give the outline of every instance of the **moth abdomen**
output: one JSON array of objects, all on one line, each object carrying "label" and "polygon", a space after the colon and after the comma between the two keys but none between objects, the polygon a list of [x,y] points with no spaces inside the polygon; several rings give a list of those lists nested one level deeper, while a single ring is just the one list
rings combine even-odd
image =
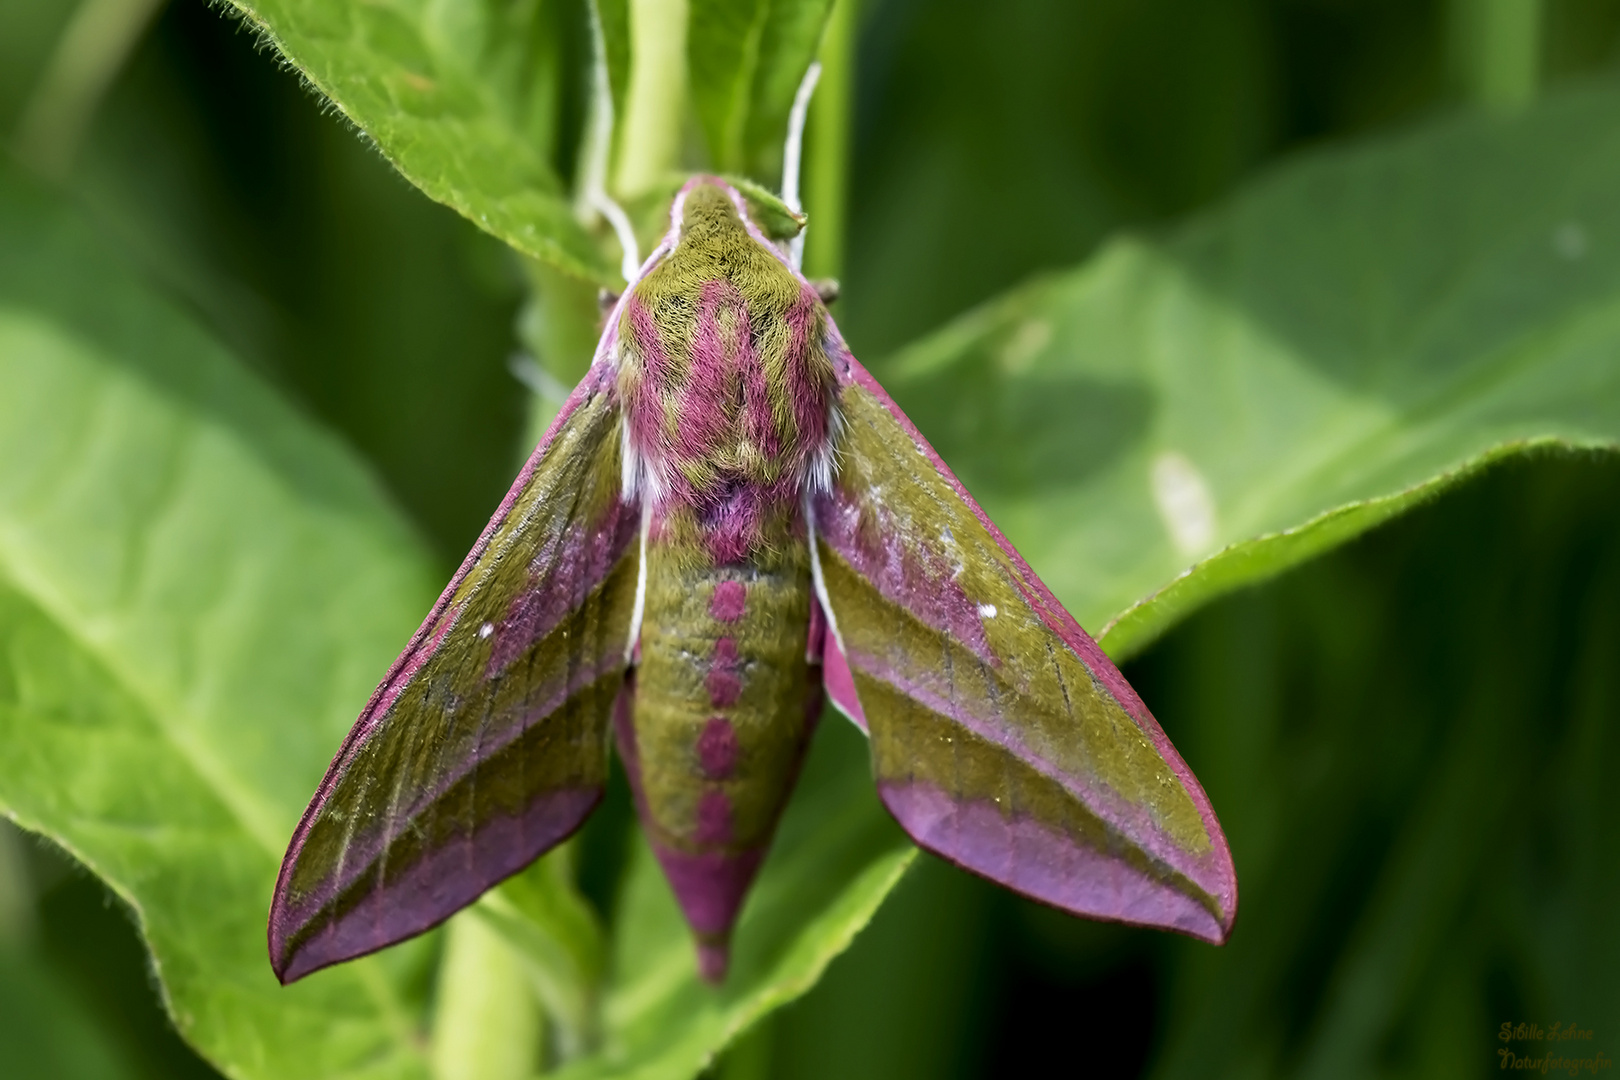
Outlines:
[{"label": "moth abdomen", "polygon": [[811,617],[808,561],[787,559],[769,569],[748,562],[704,566],[681,554],[678,540],[652,539],[647,550],[649,576],[633,709],[620,737],[646,833],[700,942],[707,977],[723,974],[726,941],[754,872],[763,858],[796,776],[813,723],[806,701],[819,689],[819,671],[806,659]]}]

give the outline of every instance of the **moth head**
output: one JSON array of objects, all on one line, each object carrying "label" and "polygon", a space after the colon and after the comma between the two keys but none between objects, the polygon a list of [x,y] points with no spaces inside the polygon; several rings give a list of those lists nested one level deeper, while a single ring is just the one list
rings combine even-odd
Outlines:
[{"label": "moth head", "polygon": [[717,177],[699,175],[692,178],[682,188],[671,205],[671,248],[682,244],[723,238],[735,241],[748,234],[747,204],[736,189]]},{"label": "moth head", "polygon": [[725,212],[728,203],[736,221],[742,225],[754,240],[773,249],[787,263],[787,243],[800,234],[808,220],[803,213],[791,209],[776,195],[757,183],[742,178],[698,175],[686,182],[672,203],[670,233],[666,240],[672,248],[690,226],[729,225],[731,216]]}]

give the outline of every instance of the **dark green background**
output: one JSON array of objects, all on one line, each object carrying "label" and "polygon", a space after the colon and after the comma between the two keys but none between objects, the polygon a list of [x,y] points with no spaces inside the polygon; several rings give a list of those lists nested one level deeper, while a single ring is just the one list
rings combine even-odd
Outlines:
[{"label": "dark green background", "polygon": [[[1233,843],[1244,900],[1227,948],[1070,920],[925,860],[819,986],[739,1047],[720,1071],[793,1077],[1475,1075],[1494,1070],[1502,1020],[1571,1021],[1596,1029],[1595,1050],[1620,1052],[1620,821],[1611,798],[1620,744],[1620,462],[1563,456],[1514,463],[1285,578],[1210,606],[1126,669],[1207,788]],[[1410,124],[1464,103],[1449,60],[1447,6],[1410,0],[873,0],[862,15],[848,255],[838,316],[851,345],[881,374],[885,354],[1038,269],[1072,265],[1118,228],[1165,229],[1301,148]],[[519,460],[525,398],[506,370],[524,285],[502,245],[424,198],[229,21],[197,0],[175,0],[162,16],[101,109],[72,184],[130,251],[230,344],[367,455],[450,568],[477,533]],[[30,847],[37,911],[32,934],[0,956],[0,1072],[19,1077],[212,1075],[165,1027],[131,928],[93,879]],[[1543,77],[1551,83],[1612,65],[1620,4],[1569,0],[1547,4]],[[41,50],[19,32],[0,48],[0,130],[10,130]],[[82,1032],[80,1060],[31,1059],[51,1024]],[[30,33],[48,42],[64,15],[40,3]]]}]

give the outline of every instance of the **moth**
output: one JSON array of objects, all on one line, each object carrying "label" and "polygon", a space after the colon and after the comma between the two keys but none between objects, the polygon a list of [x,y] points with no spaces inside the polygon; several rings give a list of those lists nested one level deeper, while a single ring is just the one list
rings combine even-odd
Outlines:
[{"label": "moth", "polygon": [[744,197],[723,179],[696,177],[674,199],[668,233],[613,306],[592,363],[453,579],[361,713],[297,827],[277,880],[269,922],[270,962],[283,983],[430,929],[576,831],[603,797],[613,742],[628,772],[640,822],[694,935],[702,978],[724,979],[732,930],[796,778],[825,699],[868,734],[879,797],[916,844],[1015,891],[1077,915],[1175,930],[1216,943],[1226,940],[1236,911],[1236,881],[1228,846],[1203,790],[1131,687],[996,528],[888,395],[850,353],[816,290],[754,221]]}]

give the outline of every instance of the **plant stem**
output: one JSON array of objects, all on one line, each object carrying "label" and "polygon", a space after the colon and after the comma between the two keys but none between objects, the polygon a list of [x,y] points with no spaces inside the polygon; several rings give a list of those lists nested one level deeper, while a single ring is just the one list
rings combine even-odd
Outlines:
[{"label": "plant stem", "polygon": [[34,887],[29,869],[24,835],[8,821],[0,818],[0,947],[18,947],[29,941],[34,931],[35,905]]},{"label": "plant stem", "polygon": [[810,224],[806,231],[805,273],[813,277],[839,277],[843,267],[854,74],[854,49],[858,19],[858,0],[836,0],[824,33],[819,55],[823,71],[808,119],[807,173],[803,185]]},{"label": "plant stem", "polygon": [[1542,0],[1453,0],[1450,15],[1450,51],[1456,74],[1466,95],[1477,103],[1497,112],[1516,112],[1533,102],[1539,81],[1543,9]]},{"label": "plant stem", "polygon": [[163,0],[83,0],[67,25],[48,64],[25,107],[17,128],[15,144],[19,157],[44,175],[60,179],[67,174],[99,102],[159,9]]},{"label": "plant stem", "polygon": [[631,199],[649,190],[677,165],[680,151],[685,99],[688,6],[686,0],[630,0],[631,69],[618,141],[618,163],[614,181],[615,194]]},{"label": "plant stem", "polygon": [[571,842],[558,847],[483,897],[469,911],[500,935],[524,962],[533,989],[547,1018],[548,1050],[553,1061],[565,1063],[593,1048],[597,1037],[599,992],[607,955],[606,937],[593,909],[576,888],[575,846]]},{"label": "plant stem", "polygon": [[529,299],[519,317],[518,336],[542,375],[544,386],[530,386],[534,392],[520,457],[526,459],[544,433],[566,397],[589,367],[600,331],[601,316],[598,307],[596,286],[538,261],[526,260],[530,289]]},{"label": "plant stem", "polygon": [[522,961],[501,936],[477,918],[463,914],[447,923],[445,953],[439,969],[437,1005],[432,1028],[431,1057],[435,1080],[529,1080],[540,1068],[543,1031],[542,1016]]}]

